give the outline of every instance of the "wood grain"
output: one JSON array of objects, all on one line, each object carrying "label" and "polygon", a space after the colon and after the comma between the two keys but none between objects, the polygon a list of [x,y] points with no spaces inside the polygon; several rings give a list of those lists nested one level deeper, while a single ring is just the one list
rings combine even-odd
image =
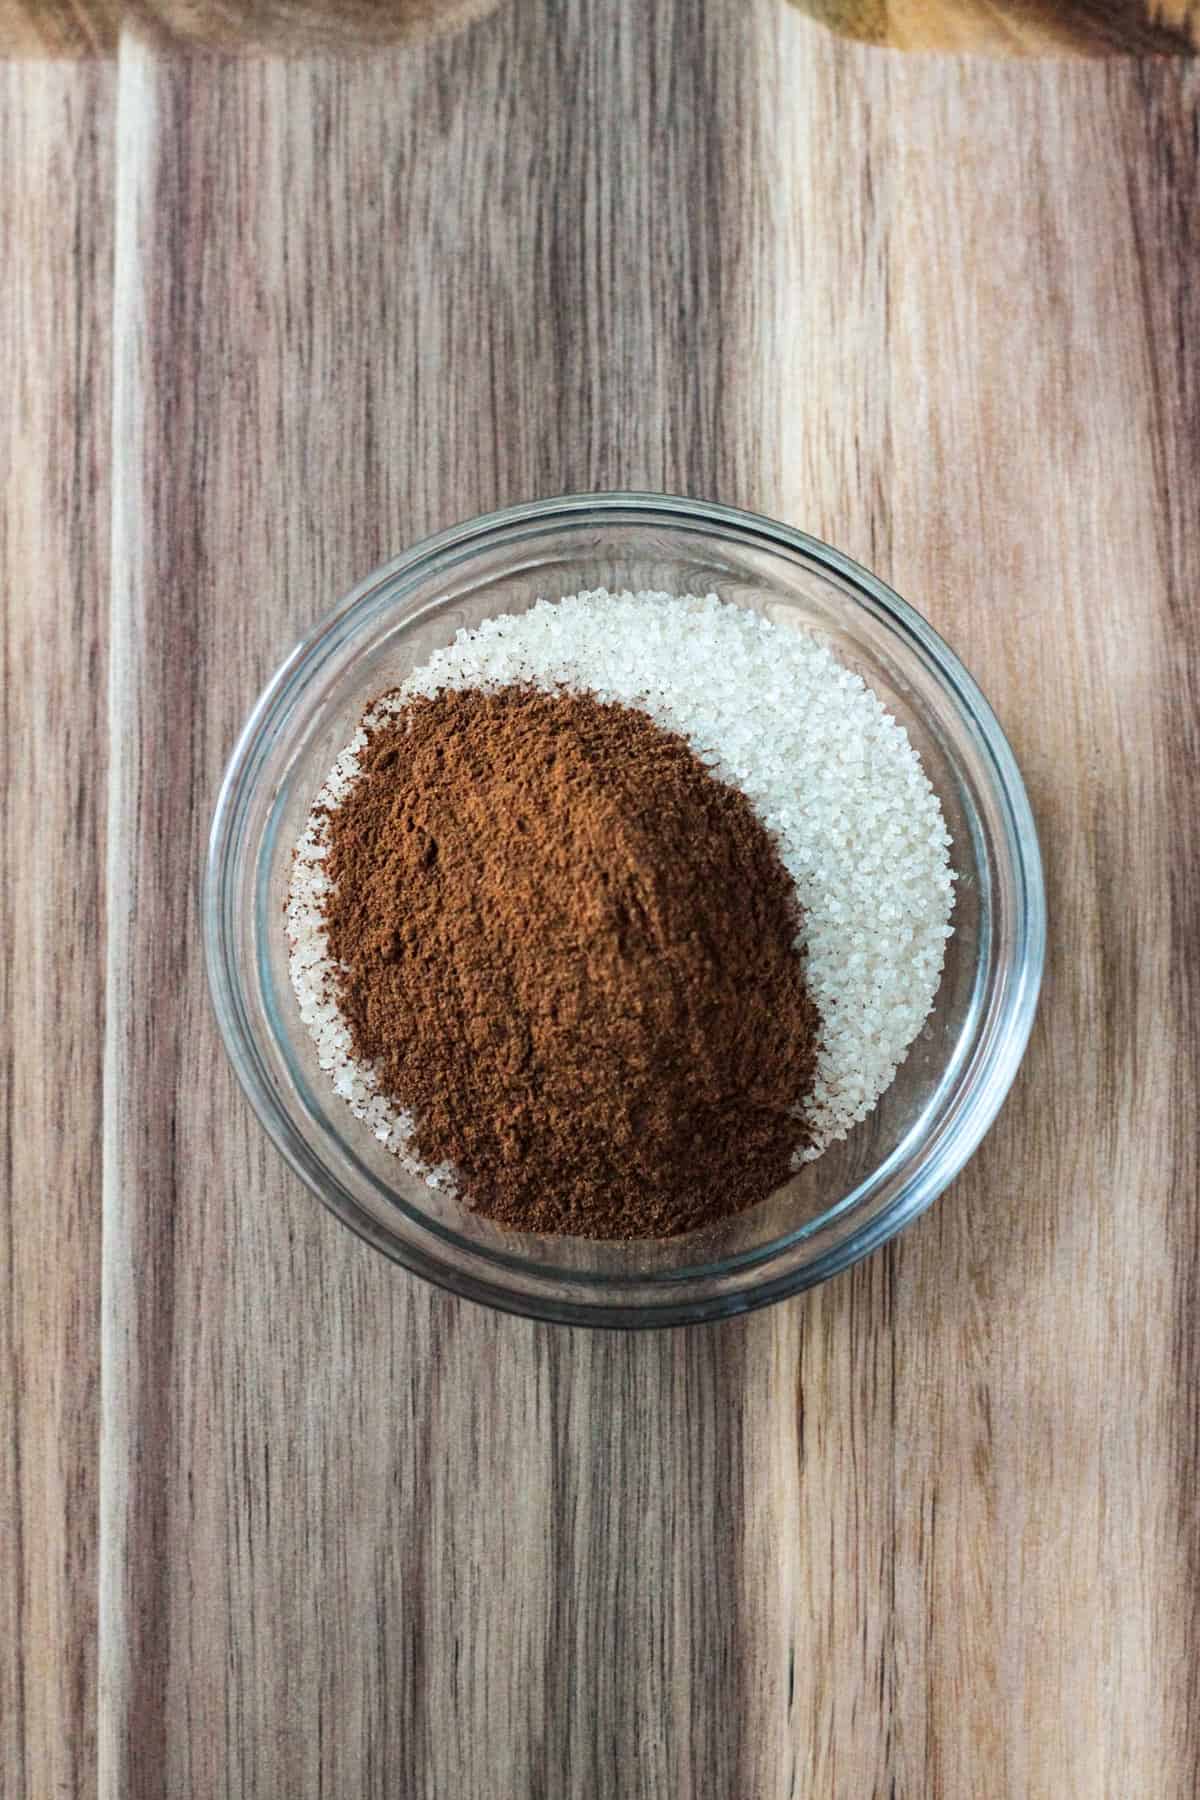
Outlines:
[{"label": "wood grain", "polygon": [[5,501],[0,509],[0,592],[4,627],[0,706],[0,788],[6,873],[0,888],[0,1031],[3,1035],[0,1129],[5,1164],[0,1216],[0,1715],[0,1791],[16,1800],[93,1792],[95,1777],[96,1560],[101,1192],[99,1152],[104,945],[105,640],[108,600],[112,77],[108,70],[0,68],[0,340],[8,360],[0,432]]},{"label": "wood grain", "polygon": [[[0,0],[0,55],[82,55],[115,53],[122,24],[158,34],[159,41],[228,50],[251,49],[297,54],[319,49],[360,49],[423,38],[460,27],[505,0]],[[804,10],[842,36],[902,49],[963,51],[1023,55],[1181,53],[1200,47],[1200,0],[795,0]]]},{"label": "wood grain", "polygon": [[[816,1442],[780,1503],[795,1544],[829,1542],[831,1521],[852,1512],[854,1543],[881,1546],[874,1567],[835,1554],[792,1578],[811,1605],[807,1636],[862,1649],[804,1664],[791,1717],[765,1745],[758,1792],[770,1786],[797,1721],[827,1721],[798,1792],[1188,1795],[1198,1782],[1190,1646],[1195,1628],[1195,1141],[1196,973],[1196,549],[1181,521],[1200,511],[1195,344],[1199,88],[1160,65],[958,65],[834,51],[797,123],[786,165],[796,179],[778,232],[777,280],[798,300],[786,346],[782,511],[832,536],[890,575],[964,652],[1007,726],[1029,783],[1047,854],[1053,945],[1039,1024],[1018,1087],[979,1156],[922,1228],[812,1306],[795,1345]],[[774,54],[784,93],[813,71],[814,36],[797,28]],[[772,1662],[795,1649],[796,1607],[780,1607]],[[847,193],[841,149],[855,142],[857,185]]]},{"label": "wood grain", "polygon": [[102,1794],[121,1798],[177,1793],[515,1795],[737,1791],[744,1749],[735,1697],[747,1662],[739,1622],[743,1395],[761,1328],[626,1341],[530,1328],[426,1291],[353,1242],[287,1178],[236,1095],[215,1038],[201,968],[194,882],[221,767],[253,694],[295,634],[388,550],[456,517],[527,495],[622,482],[755,498],[756,402],[734,379],[756,301],[750,279],[754,22],[737,6],[511,8],[460,39],[368,64],[187,61],[126,43],[120,63],[114,576],[114,733],[128,749],[114,769],[113,887],[134,900],[113,913],[107,1114]]},{"label": "wood grain", "polygon": [[[1200,590],[1200,79],[1188,62],[1022,64],[896,57],[836,40],[775,0],[506,7],[459,37],[366,59],[197,59],[127,36],[117,72],[116,205],[108,185],[113,92],[107,73],[26,67],[5,74],[0,238],[22,276],[0,289],[0,341],[20,347],[5,510],[7,839],[20,880],[5,892],[8,1181],[0,1387],[13,1402],[0,1458],[3,1795],[94,1791],[93,1683],[100,1679],[99,1792],[108,1800],[175,1794],[770,1797],[1189,1796],[1197,1792],[1199,1186],[1200,838],[1196,596]],[[211,1025],[200,965],[195,889],[220,767],[252,696],[297,633],[386,552],[455,517],[532,494],[610,485],[666,486],[761,507],[826,535],[892,578],[961,649],[1012,735],[1044,833],[1053,927],[1046,995],[1026,1066],[998,1124],[961,1180],[907,1237],[829,1288],[748,1321],[644,1339],[556,1331],[496,1317],[423,1288],[349,1239],[282,1170],[237,1096]],[[114,213],[108,1052],[99,1107],[103,705],[109,250]],[[101,1507],[96,1547],[97,1137],[104,1123]]]},{"label": "wood grain", "polygon": [[0,0],[0,56],[45,55],[56,57],[114,56],[123,27],[153,37],[161,44],[201,46],[228,52],[243,50],[298,54],[319,50],[369,50],[385,45],[418,40],[459,28],[490,10],[497,0]]},{"label": "wood grain", "polygon": [[983,53],[995,55],[1038,56],[1135,54],[1144,55],[1189,52],[1200,46],[1200,4],[1195,0],[1078,0],[793,0],[802,10],[845,37],[904,50]]},{"label": "wood grain", "polygon": [[[1195,1222],[1196,891],[1178,820],[1195,799],[1194,662],[1196,77],[1165,65],[1031,69],[897,60],[840,46],[788,11],[650,6],[500,15],[464,38],[371,65],[187,63],[129,44],[121,60],[117,419],[114,870],[138,903],[114,918],[107,1132],[103,1792],[840,1795],[1193,1793]],[[616,1341],[490,1319],[380,1267],[287,1182],[231,1091],[207,1018],[196,943],[193,876],[222,759],[253,692],[292,635],[385,550],[455,516],[534,492],[609,484],[662,485],[758,504],[825,533],[899,581],[963,650],[1013,733],[1045,831],[1056,936],[1045,1005],[1022,1082],[969,1173],[911,1236],[828,1290],[765,1317],[693,1335]]]}]

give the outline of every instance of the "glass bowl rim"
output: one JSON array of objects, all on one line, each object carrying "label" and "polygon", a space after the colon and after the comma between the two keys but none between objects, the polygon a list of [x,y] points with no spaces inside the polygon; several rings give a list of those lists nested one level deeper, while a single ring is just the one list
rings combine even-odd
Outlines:
[{"label": "glass bowl rim", "polygon": [[[390,1259],[446,1290],[506,1312],[549,1322],[629,1328],[702,1322],[752,1310],[822,1282],[871,1253],[923,1212],[957,1175],[989,1129],[1011,1086],[1032,1030],[1045,958],[1046,918],[1041,856],[1033,815],[1015,757],[987,700],[958,657],[912,605],[863,565],[808,533],[743,509],[686,497],[621,490],[568,495],[521,503],[460,522],[415,543],[367,574],[301,638],[260,693],[228,759],[214,810],[202,891],[202,924],[210,993],[225,1050],[255,1115],[289,1166],[334,1215]],[[255,777],[274,740],[271,728],[311,677],[314,658],[326,663],[353,633],[370,601],[389,599],[396,581],[462,563],[473,551],[516,540],[524,526],[539,532],[588,520],[701,529],[797,556],[850,591],[918,650],[953,703],[988,772],[1013,873],[1015,937],[1006,966],[1010,979],[988,1054],[956,1097],[961,1109],[927,1161],[917,1146],[915,1164],[884,1208],[816,1257],[770,1277],[769,1262],[863,1200],[902,1146],[816,1219],[748,1253],[733,1266],[761,1267],[763,1279],[731,1293],[684,1298],[671,1285],[720,1274],[722,1263],[626,1280],[630,1287],[657,1289],[654,1300],[614,1304],[590,1296],[621,1284],[617,1278],[569,1270],[553,1271],[559,1286],[580,1289],[569,1300],[503,1284],[505,1267],[545,1276],[544,1265],[472,1244],[469,1254],[495,1268],[500,1280],[482,1278],[388,1232],[317,1156],[277,1098],[265,1071],[241,997],[240,960],[224,902],[237,829],[255,789]],[[440,1240],[448,1235],[427,1220],[413,1221]]]}]

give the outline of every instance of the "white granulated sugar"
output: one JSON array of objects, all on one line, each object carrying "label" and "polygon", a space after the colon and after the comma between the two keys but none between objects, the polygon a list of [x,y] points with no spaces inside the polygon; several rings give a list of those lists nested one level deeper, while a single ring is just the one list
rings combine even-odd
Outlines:
[{"label": "white granulated sugar", "polygon": [[[822,1048],[807,1116],[814,1157],[873,1109],[931,1010],[940,979],[954,895],[942,811],[906,733],[864,684],[815,639],[718,600],[653,593],[611,595],[603,589],[539,603],[524,614],[491,619],[436,653],[393,694],[376,703],[331,772],[315,807],[335,809],[360,773],[358,758],[372,731],[414,697],[453,688],[564,687],[639,708],[686,740],[718,777],[740,787],[774,836],[804,912],[808,986],[822,1017]],[[297,848],[287,914],[292,983],[321,1062],[354,1112],[411,1169],[435,1186],[453,1191],[453,1170],[420,1168],[406,1152],[413,1122],[379,1093],[373,1073],[350,1060],[349,1035],[336,1005],[323,919],[324,815],[316,809]]]}]

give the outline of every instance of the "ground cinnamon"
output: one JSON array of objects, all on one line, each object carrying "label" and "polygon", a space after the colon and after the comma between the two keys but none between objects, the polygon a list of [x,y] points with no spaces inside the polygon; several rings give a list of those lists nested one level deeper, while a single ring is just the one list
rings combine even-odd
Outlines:
[{"label": "ground cinnamon", "polygon": [[814,1076],[819,1021],[805,985],[794,888],[747,797],[714,777],[686,743],[638,711],[576,694],[509,689],[418,697],[372,736],[362,778],[328,820],[327,936],[356,1057],[377,1067],[383,1089],[416,1117],[415,1151],[429,1165],[451,1162],[474,1209],[519,1230],[608,1238],[672,1236],[748,1207],[784,1181],[805,1131],[795,1112]]}]

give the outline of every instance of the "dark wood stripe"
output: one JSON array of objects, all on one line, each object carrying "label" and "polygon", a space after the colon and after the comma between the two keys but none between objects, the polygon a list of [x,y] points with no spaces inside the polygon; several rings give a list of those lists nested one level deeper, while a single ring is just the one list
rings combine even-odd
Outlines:
[{"label": "dark wood stripe", "polygon": [[[1166,1091],[1170,1178],[1165,1198],[1172,1271],[1170,1298],[1171,1357],[1166,1372],[1166,1431],[1172,1457],[1174,1523],[1180,1549],[1179,1586],[1160,1595],[1163,1642],[1195,1644],[1200,1625],[1200,1507],[1197,1503],[1200,1435],[1200,1105],[1196,1072],[1200,1069],[1200,529],[1200,157],[1200,81],[1196,73],[1137,69],[1129,75],[1131,130],[1124,148],[1129,204],[1141,278],[1140,295],[1159,496],[1157,545],[1165,600],[1159,620],[1159,671],[1170,853],[1165,875],[1170,903],[1170,933],[1158,953],[1166,957],[1174,1043],[1158,1069]],[[1173,1658],[1170,1716],[1180,1793],[1200,1791],[1200,1676],[1194,1654]]]}]

